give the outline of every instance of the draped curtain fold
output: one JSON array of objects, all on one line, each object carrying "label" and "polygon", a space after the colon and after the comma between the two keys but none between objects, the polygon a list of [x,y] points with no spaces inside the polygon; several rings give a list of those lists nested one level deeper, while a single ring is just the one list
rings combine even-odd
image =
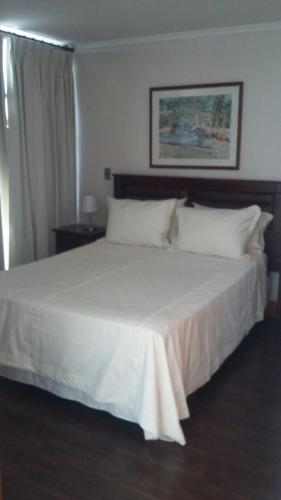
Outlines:
[{"label": "draped curtain fold", "polygon": [[75,142],[74,95],[72,65],[72,54],[53,47],[46,46],[30,40],[11,36],[10,41],[11,79],[9,102],[10,106],[9,135],[7,151],[9,174],[10,224],[10,265],[12,266],[49,256],[53,249],[53,239],[52,228],[75,222],[75,191],[76,187],[75,164]]}]

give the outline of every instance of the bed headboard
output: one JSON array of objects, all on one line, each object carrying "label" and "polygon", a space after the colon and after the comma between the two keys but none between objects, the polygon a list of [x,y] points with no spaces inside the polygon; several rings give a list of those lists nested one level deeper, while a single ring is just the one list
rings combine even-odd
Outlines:
[{"label": "bed headboard", "polygon": [[273,271],[281,271],[281,182],[269,181],[239,180],[198,178],[182,177],[170,177],[138,175],[114,174],[114,194],[116,198],[151,199],[163,199],[171,197],[183,198],[187,196],[189,203],[193,201],[210,206],[225,208],[241,208],[252,204],[256,204],[260,206],[262,210],[272,213],[274,218],[267,231],[266,238],[266,250],[269,261],[269,269]]}]

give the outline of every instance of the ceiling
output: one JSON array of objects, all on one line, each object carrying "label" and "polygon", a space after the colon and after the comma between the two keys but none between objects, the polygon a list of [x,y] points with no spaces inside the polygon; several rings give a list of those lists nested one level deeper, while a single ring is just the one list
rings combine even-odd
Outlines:
[{"label": "ceiling", "polygon": [[69,42],[79,46],[88,43],[119,39],[184,32],[192,30],[202,30],[251,24],[281,22],[281,0],[275,0],[20,0],[0,0],[0,25],[11,27]]}]

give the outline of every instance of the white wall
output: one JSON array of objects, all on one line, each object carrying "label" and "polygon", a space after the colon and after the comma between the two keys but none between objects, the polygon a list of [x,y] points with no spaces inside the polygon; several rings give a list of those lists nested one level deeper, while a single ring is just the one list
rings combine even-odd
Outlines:
[{"label": "white wall", "polygon": [[[77,73],[77,87],[80,116],[80,142],[79,149],[81,178],[80,183],[81,193],[94,191],[97,195],[102,207],[96,222],[105,222],[105,197],[112,192],[112,183],[103,179],[104,167],[110,167],[113,172],[125,172],[158,175],[171,175],[281,180],[281,31],[270,30],[257,32],[224,34],[198,37],[147,48],[143,47],[128,50],[76,55]],[[242,124],[242,137],[240,171],[174,170],[168,169],[149,169],[149,86],[160,86],[235,81],[244,81],[244,98]]]}]

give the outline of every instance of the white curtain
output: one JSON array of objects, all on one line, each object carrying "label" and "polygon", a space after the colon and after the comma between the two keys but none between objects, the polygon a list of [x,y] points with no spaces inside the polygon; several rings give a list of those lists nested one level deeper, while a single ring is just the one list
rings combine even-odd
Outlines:
[{"label": "white curtain", "polygon": [[8,227],[7,223],[8,221],[8,181],[6,157],[6,139],[5,116],[5,96],[3,72],[2,70],[3,66],[3,42],[4,36],[0,34],[0,270],[3,270],[4,266],[4,234]]},{"label": "white curtain", "polygon": [[9,98],[10,110],[10,122],[8,148],[10,211],[10,267],[19,264],[48,256],[53,250],[53,228],[75,222],[75,189],[76,185],[75,166],[74,95],[72,65],[72,53],[18,37],[10,36],[11,81]]}]

